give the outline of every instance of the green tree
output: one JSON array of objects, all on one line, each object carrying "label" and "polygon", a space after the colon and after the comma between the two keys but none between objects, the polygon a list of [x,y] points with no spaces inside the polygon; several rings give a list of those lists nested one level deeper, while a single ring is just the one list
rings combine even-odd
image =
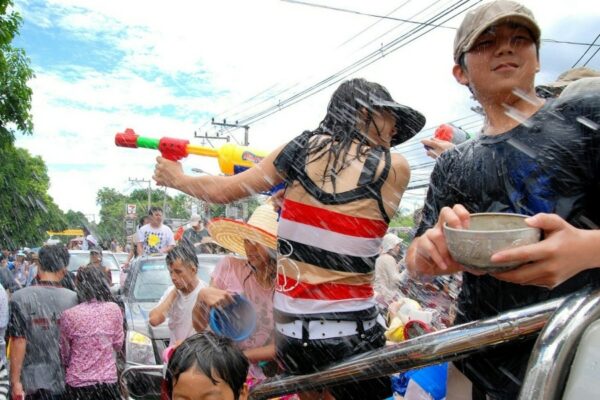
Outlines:
[{"label": "green tree", "polygon": [[47,237],[46,230],[64,230],[66,226],[64,215],[48,193],[50,182],[44,161],[39,157],[32,157],[27,150],[13,147],[12,144],[6,146],[0,153],[0,207],[3,211],[0,215],[0,245],[12,248],[26,245],[32,247],[39,246]]},{"label": "green tree", "polygon": [[100,222],[97,227],[96,235],[101,242],[109,241],[114,238],[123,243],[126,235],[125,222],[125,216],[126,204],[128,204],[128,197],[118,192],[114,189],[105,187],[98,191],[96,201],[100,208]]},{"label": "green tree", "polygon": [[35,75],[29,65],[29,61],[23,49],[16,48],[10,45],[17,34],[22,22],[20,15],[14,11],[10,10],[12,6],[12,0],[0,0],[0,88],[2,88],[0,92],[0,149],[7,148],[7,144],[13,144],[16,130],[31,135],[33,131],[33,125],[31,113],[31,105],[32,91],[28,85],[28,81]]},{"label": "green tree", "polygon": [[68,228],[76,229],[77,228],[89,227],[90,223],[82,212],[69,210],[64,214],[64,220],[67,227]]}]

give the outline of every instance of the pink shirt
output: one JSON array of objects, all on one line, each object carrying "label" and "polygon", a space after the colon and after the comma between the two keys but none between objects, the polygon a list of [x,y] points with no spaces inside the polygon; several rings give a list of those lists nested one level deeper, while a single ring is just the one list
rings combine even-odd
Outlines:
[{"label": "pink shirt", "polygon": [[247,263],[246,259],[243,259],[231,256],[227,256],[220,261],[213,272],[211,286],[237,293],[244,295],[252,304],[257,314],[257,322],[256,329],[253,335],[243,342],[239,343],[239,347],[243,350],[261,347],[266,345],[272,342],[274,329],[273,314],[273,288],[263,288],[256,280],[251,268]]},{"label": "pink shirt", "polygon": [[123,315],[118,305],[112,302],[99,302],[93,301],[80,304],[63,312],[60,319],[60,350],[62,362],[66,367],[65,383],[73,387],[88,386],[97,383],[117,383],[117,375],[115,351],[120,350],[124,342],[123,321]]}]

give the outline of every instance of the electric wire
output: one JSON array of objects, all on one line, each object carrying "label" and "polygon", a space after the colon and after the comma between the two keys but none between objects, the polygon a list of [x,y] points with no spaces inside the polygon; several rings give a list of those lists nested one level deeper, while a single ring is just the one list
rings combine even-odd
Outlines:
[{"label": "electric wire", "polygon": [[[577,61],[573,64],[571,68],[575,68],[576,66],[584,57],[592,47],[593,44],[600,38],[600,34],[598,34],[590,46],[588,46],[584,52]],[[595,53],[594,54],[595,56]],[[588,61],[589,63],[589,60]]]}]

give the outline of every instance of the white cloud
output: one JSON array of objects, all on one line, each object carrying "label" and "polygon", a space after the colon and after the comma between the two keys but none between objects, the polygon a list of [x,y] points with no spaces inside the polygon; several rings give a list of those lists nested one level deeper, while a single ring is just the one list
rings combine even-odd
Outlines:
[{"label": "white cloud", "polygon": [[[150,178],[155,152],[115,148],[113,134],[129,126],[144,136],[174,136],[192,139],[192,131],[209,129],[205,115],[227,116],[229,121],[259,111],[341,69],[415,27],[389,20],[381,21],[344,45],[340,45],[378,21],[373,18],[272,0],[248,1],[190,2],[186,1],[48,0],[45,8],[32,8],[33,2],[21,0],[16,5],[28,23],[62,29],[82,40],[103,41],[124,56],[109,74],[75,64],[59,72],[46,66],[42,59],[36,67],[33,110],[36,129],[34,137],[19,138],[18,144],[43,157],[47,163],[52,181],[51,194],[63,209],[73,208],[88,213],[96,213],[95,194],[99,187],[108,186],[121,190],[128,187],[127,177]],[[398,100],[424,112],[430,126],[469,114],[470,99],[467,90],[455,83],[451,75],[453,30],[439,28],[355,74],[384,84]],[[269,150],[307,129],[316,127],[323,116],[334,85],[309,99],[252,125],[250,131],[252,146]],[[567,16],[597,16],[600,11],[583,0],[565,2],[536,0],[524,2],[535,12],[543,32]],[[399,6],[392,0],[367,3],[356,0],[337,0],[325,4],[382,15]],[[430,3],[409,2],[392,16],[423,21],[450,3],[442,2],[414,17]],[[290,86],[295,88],[259,105],[245,101],[263,91],[262,99]],[[215,171],[217,162],[195,158],[184,163]],[[164,106],[174,107],[179,111],[177,119],[161,111]],[[455,19],[443,25],[458,26],[459,20]],[[149,109],[157,110],[151,115],[143,111]],[[65,170],[66,163],[76,168]],[[84,169],[89,163],[98,167]],[[240,140],[242,130],[234,134]],[[411,151],[413,159],[419,152]]]}]

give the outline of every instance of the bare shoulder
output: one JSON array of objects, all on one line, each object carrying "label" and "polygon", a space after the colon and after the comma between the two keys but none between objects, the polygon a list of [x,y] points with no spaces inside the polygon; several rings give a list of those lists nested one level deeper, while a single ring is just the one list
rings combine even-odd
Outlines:
[{"label": "bare shoulder", "polygon": [[407,160],[402,154],[398,153],[391,153],[391,168],[393,172],[389,177],[398,183],[405,183],[404,187],[410,178],[410,166]]}]

